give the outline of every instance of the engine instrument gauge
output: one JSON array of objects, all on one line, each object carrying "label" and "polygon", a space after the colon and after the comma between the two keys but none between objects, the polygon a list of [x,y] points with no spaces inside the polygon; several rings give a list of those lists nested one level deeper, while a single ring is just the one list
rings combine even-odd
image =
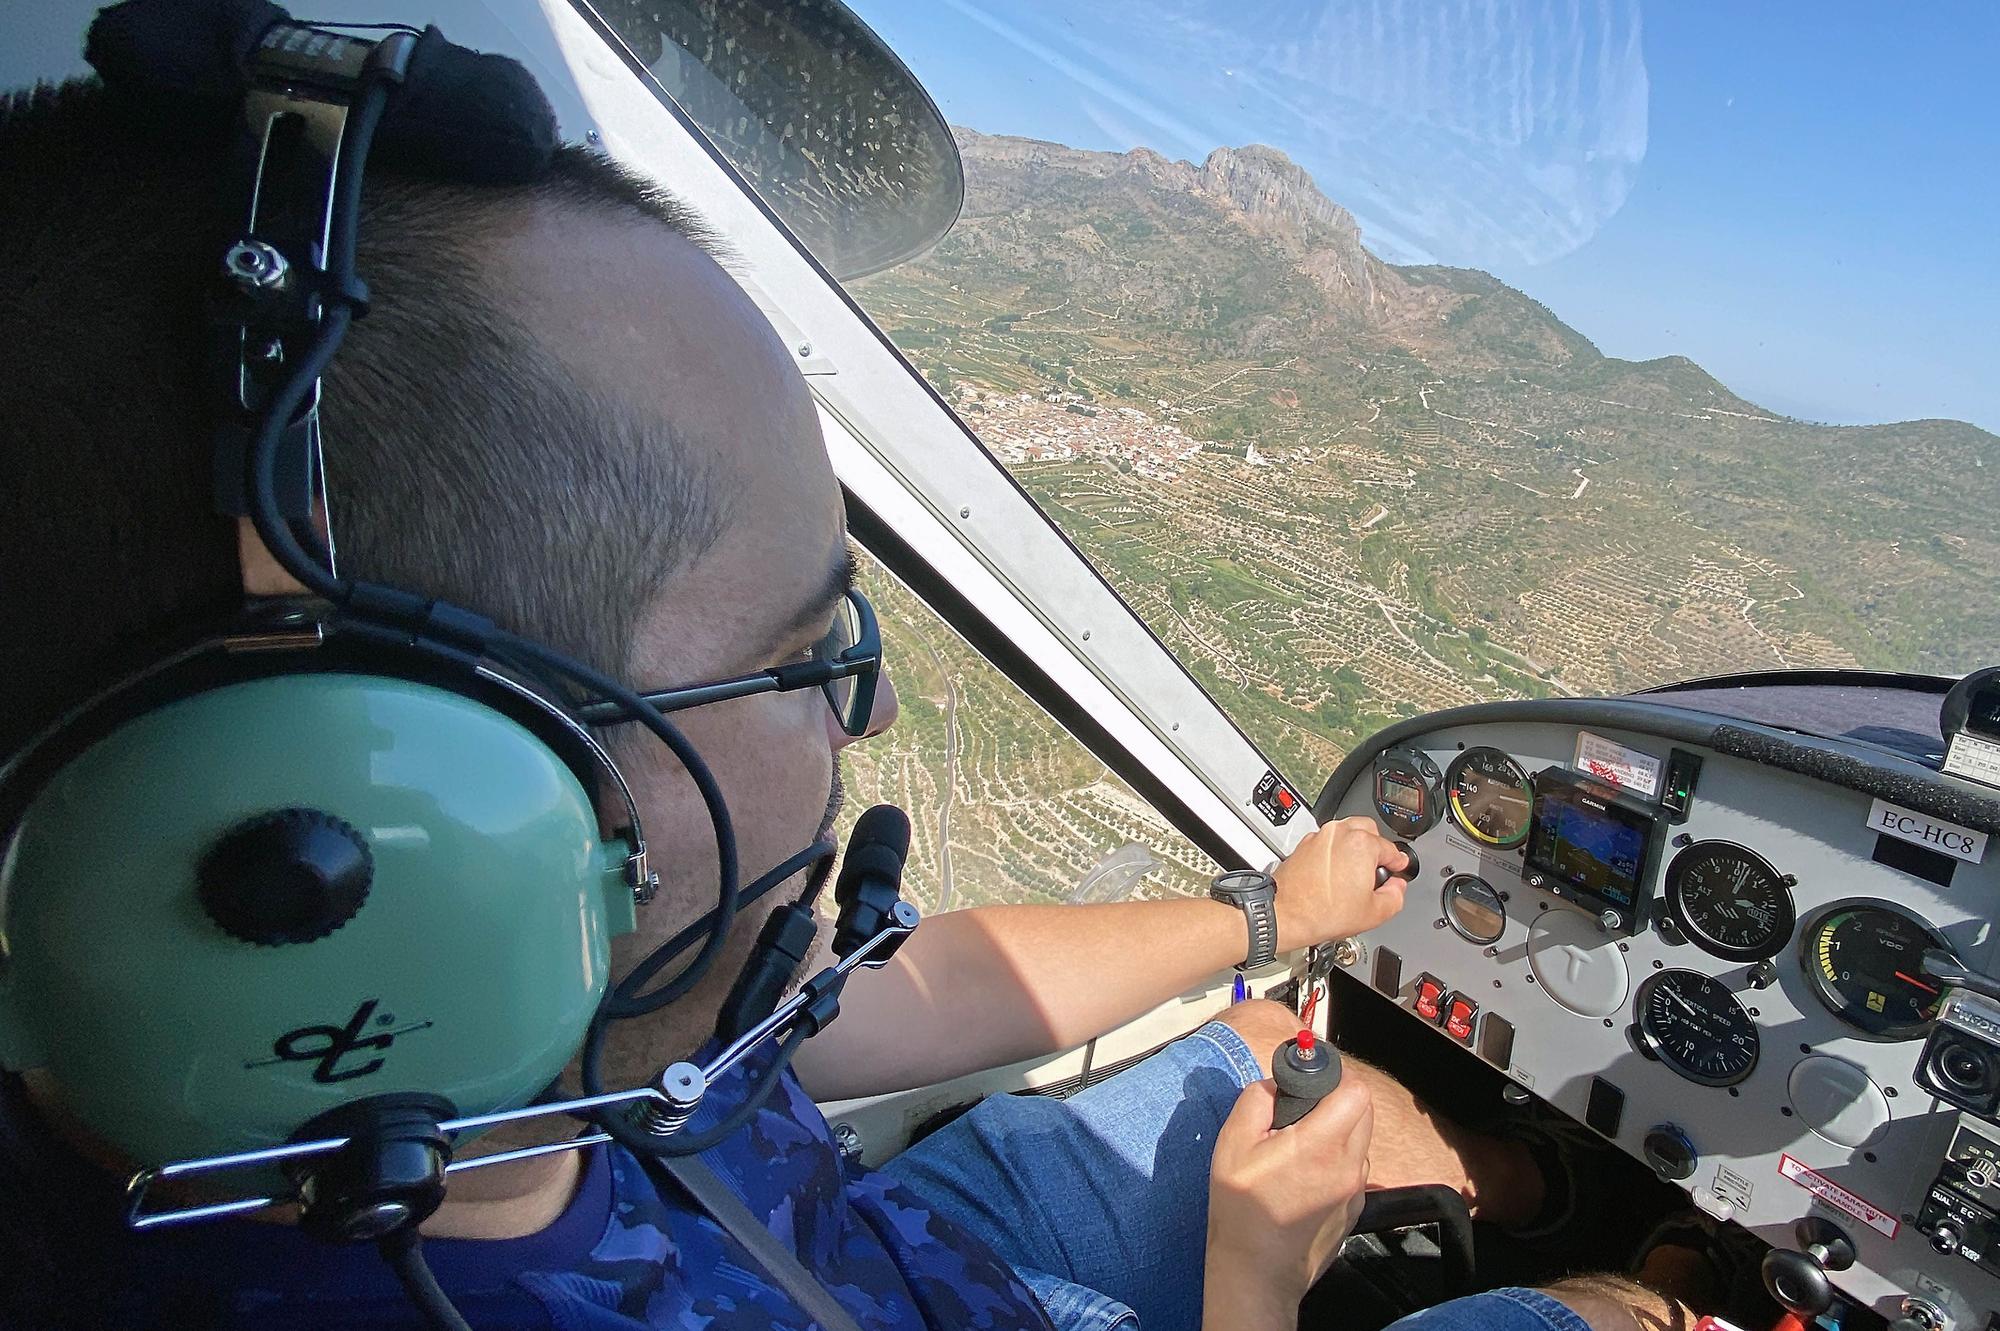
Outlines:
[{"label": "engine instrument gauge", "polygon": [[1904,910],[1876,902],[1851,902],[1834,905],[1810,921],[1801,938],[1801,961],[1816,996],[1841,1020],[1871,1038],[1888,1041],[1916,1038],[1935,1017],[1942,997],[1941,986],[1921,971],[1922,955],[1927,948],[1950,949],[1935,929]]},{"label": "engine instrument gauge", "polygon": [[1664,879],[1666,903],[1675,922],[1691,941],[1708,953],[1728,960],[1757,962],[1779,955],[1790,941],[1797,919],[1788,880],[1752,851],[1729,842],[1713,840],[1694,843],[1679,852],[1669,866]]},{"label": "engine instrument gauge", "polygon": [[1712,1087],[1732,1086],[1748,1078],[1756,1067],[1761,1047],[1756,1022],[1723,984],[1701,973],[1680,968],[1656,972],[1640,987],[1635,1004],[1635,1042],[1641,1050],[1689,1081]]},{"label": "engine instrument gauge", "polygon": [[1382,752],[1375,761],[1375,802],[1377,815],[1403,838],[1414,839],[1434,825],[1440,815],[1442,776],[1434,762],[1418,749],[1396,748]]},{"label": "engine instrument gauge", "polygon": [[1467,749],[1451,761],[1445,778],[1451,819],[1469,836],[1485,845],[1508,848],[1519,845],[1528,834],[1533,795],[1526,773],[1510,756],[1495,748],[1482,746]]},{"label": "engine instrument gauge", "polygon": [[1496,944],[1505,932],[1506,920],[1505,906],[1496,890],[1481,877],[1471,874],[1456,874],[1444,885],[1442,903],[1444,918],[1453,930],[1468,941],[1482,945]]}]

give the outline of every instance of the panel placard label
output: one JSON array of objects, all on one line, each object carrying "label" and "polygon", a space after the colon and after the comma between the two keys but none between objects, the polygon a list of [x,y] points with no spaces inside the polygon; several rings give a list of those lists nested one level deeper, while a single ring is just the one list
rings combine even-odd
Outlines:
[{"label": "panel placard label", "polygon": [[1876,798],[1872,802],[1869,820],[1870,828],[1886,835],[1935,850],[1965,862],[1976,864],[1981,862],[1987,842],[1987,834],[1907,809]]},{"label": "panel placard label", "polygon": [[1900,1228],[1900,1218],[1854,1194],[1787,1154],[1782,1154],[1779,1169],[1781,1176],[1808,1190],[1828,1205],[1850,1216],[1889,1238],[1894,1239]]},{"label": "panel placard label", "polygon": [[1620,789],[1650,798],[1658,795],[1662,763],[1658,758],[1586,731],[1579,731],[1573,769]]},{"label": "panel placard label", "polygon": [[1725,1166],[1718,1165],[1711,1191],[1737,1208],[1746,1210],[1751,1206],[1754,1190],[1751,1180]]},{"label": "panel placard label", "polygon": [[1969,732],[1960,732],[1951,738],[1943,766],[1945,772],[2000,787],[2000,744],[1983,736]]}]

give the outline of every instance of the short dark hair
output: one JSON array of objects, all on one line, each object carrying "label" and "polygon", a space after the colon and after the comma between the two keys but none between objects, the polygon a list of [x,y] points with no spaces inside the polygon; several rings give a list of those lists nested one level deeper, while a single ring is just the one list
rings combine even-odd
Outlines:
[{"label": "short dark hair", "polygon": [[[224,613],[240,596],[230,525],[214,513],[210,485],[213,422],[203,396],[207,285],[244,206],[227,186],[228,135],[163,137],[140,125],[94,80],[16,93],[0,103],[0,552],[7,594],[0,620],[0,673],[11,699],[0,711],[0,753],[57,717],[122,649],[178,620]],[[326,377],[325,423],[331,518],[343,572],[448,599],[614,673],[626,669],[638,610],[716,538],[726,517],[706,476],[660,427],[578,377],[492,294],[478,250],[488,222],[531,202],[618,213],[670,228],[714,254],[718,243],[689,210],[596,153],[570,147],[543,181],[523,187],[480,187],[370,174],[358,258],[374,300]]]}]

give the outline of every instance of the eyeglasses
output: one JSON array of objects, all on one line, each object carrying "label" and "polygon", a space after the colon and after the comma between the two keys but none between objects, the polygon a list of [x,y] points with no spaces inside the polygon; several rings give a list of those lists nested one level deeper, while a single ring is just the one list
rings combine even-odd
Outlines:
[{"label": "eyeglasses", "polygon": [[[724,700],[819,686],[846,734],[858,737],[868,733],[882,660],[881,636],[873,607],[857,589],[848,591],[827,634],[812,646],[810,658],[762,671],[707,683],[640,693],[643,699],[662,712],[674,712]],[[577,710],[584,723],[601,726],[632,722],[635,718],[617,701],[585,701]]]}]

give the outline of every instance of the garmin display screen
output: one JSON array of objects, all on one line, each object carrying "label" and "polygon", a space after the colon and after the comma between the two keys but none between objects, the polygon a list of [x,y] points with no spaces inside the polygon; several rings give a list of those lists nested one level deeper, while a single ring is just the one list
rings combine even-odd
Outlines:
[{"label": "garmin display screen", "polygon": [[1650,808],[1603,786],[1558,772],[1544,772],[1536,777],[1534,806],[1526,857],[1529,868],[1547,876],[1549,888],[1594,906],[1611,906],[1627,917],[1633,915],[1641,893],[1657,819]]}]

